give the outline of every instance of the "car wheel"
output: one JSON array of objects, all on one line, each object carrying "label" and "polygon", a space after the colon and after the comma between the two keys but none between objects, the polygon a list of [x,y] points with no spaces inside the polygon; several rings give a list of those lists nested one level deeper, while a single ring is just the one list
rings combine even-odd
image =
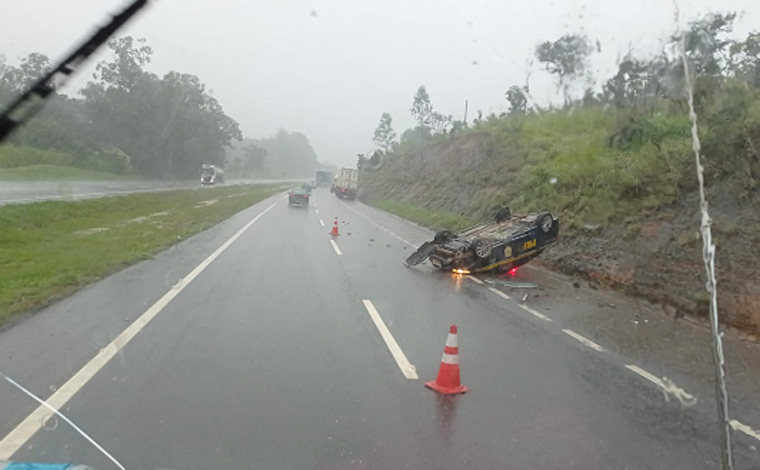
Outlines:
[{"label": "car wheel", "polygon": [[535,224],[545,233],[550,233],[553,223],[553,218],[549,212],[545,212],[539,214],[536,218]]},{"label": "car wheel", "polygon": [[474,253],[477,258],[482,259],[486,259],[490,257],[492,253],[493,246],[491,240],[487,239],[477,239],[473,244],[472,248]]}]

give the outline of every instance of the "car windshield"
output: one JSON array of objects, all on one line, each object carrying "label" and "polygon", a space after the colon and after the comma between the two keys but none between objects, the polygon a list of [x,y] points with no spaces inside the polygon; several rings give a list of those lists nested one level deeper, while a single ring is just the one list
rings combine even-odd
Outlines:
[{"label": "car windshield", "polygon": [[386,0],[214,0],[0,0],[0,470],[9,462],[72,463],[97,469],[222,468],[338,470],[347,469],[760,469],[760,2],[756,0]]}]

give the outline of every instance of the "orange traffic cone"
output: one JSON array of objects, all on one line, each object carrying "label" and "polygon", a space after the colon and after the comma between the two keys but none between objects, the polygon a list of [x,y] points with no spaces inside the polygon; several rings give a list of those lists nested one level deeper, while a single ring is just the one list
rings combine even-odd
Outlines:
[{"label": "orange traffic cone", "polygon": [[332,230],[330,233],[330,235],[334,236],[338,236],[340,235],[338,229],[338,219],[339,218],[335,217],[334,226],[333,224]]},{"label": "orange traffic cone", "polygon": [[460,373],[458,349],[457,329],[457,325],[452,325],[447,339],[439,370],[438,375],[435,381],[427,382],[426,386],[444,395],[469,392],[469,388],[461,384],[460,379]]}]

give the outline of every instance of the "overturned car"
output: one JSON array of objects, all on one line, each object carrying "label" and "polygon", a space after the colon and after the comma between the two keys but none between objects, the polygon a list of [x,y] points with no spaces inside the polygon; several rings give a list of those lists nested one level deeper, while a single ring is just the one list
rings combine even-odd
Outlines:
[{"label": "overturned car", "polygon": [[526,264],[558,239],[559,221],[548,212],[541,212],[518,216],[512,215],[508,207],[501,207],[492,221],[470,228],[456,234],[447,230],[438,231],[431,242],[426,242],[405,260],[408,266],[415,266],[428,259],[435,269],[465,273],[498,270],[510,270]]}]

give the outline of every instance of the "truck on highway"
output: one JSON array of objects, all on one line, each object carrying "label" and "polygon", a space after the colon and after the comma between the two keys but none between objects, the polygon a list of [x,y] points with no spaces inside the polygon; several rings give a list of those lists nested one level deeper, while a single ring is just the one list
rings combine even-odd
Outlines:
[{"label": "truck on highway", "polygon": [[328,171],[318,170],[316,173],[315,182],[317,187],[324,186],[329,186],[332,182],[333,176],[332,172]]},{"label": "truck on highway", "polygon": [[351,199],[351,200],[356,199],[358,188],[359,172],[357,169],[349,168],[342,168],[336,177],[333,184],[333,191],[338,198]]},{"label": "truck on highway", "polygon": [[224,171],[220,168],[214,166],[214,165],[202,164],[201,179],[201,185],[211,184],[224,183],[225,179]]}]

